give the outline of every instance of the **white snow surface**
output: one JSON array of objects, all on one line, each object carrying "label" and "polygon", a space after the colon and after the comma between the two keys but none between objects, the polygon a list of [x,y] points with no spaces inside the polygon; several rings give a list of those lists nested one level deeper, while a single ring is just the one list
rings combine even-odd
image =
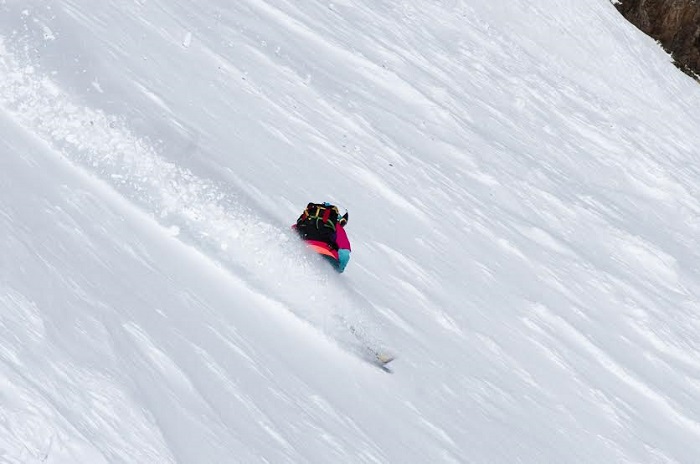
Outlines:
[{"label": "white snow surface", "polygon": [[[0,463],[699,463],[700,455],[700,86],[674,68],[668,55],[618,14],[610,0],[333,1],[225,0],[0,0]],[[328,200],[348,207],[352,260],[341,276],[302,247],[288,229],[307,202]],[[369,363],[350,326],[370,347],[398,354],[388,373]]]}]

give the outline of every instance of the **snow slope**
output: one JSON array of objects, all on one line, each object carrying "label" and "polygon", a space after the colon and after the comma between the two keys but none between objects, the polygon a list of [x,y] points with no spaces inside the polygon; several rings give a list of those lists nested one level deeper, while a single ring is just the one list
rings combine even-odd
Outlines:
[{"label": "snow slope", "polygon": [[[700,463],[700,338],[698,136],[700,91],[654,42],[623,21],[609,1],[380,1],[294,2],[281,0],[185,1],[0,0],[0,461],[9,463],[428,462],[625,462]],[[287,228],[308,201],[336,201],[349,208],[353,257],[345,274],[338,276],[299,246]],[[349,325],[372,345],[399,352],[390,375],[366,362]]]}]

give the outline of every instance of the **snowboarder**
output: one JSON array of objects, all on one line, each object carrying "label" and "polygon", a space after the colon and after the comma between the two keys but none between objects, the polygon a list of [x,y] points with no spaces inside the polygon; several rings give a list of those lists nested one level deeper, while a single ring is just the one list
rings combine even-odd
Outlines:
[{"label": "snowboarder", "polygon": [[338,207],[327,202],[322,203],[309,203],[295,224],[292,226],[309,247],[326,258],[340,274],[344,271],[350,259],[351,248],[350,243],[344,228],[348,221],[348,212],[341,213]]}]

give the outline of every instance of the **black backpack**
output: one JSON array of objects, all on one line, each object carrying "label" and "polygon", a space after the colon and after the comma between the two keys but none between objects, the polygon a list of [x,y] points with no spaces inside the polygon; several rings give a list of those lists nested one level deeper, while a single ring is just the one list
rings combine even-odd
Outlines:
[{"label": "black backpack", "polygon": [[305,240],[312,240],[321,241],[328,244],[335,249],[337,249],[337,244],[335,240],[336,234],[336,228],[339,218],[339,211],[337,207],[328,203],[316,204],[318,203],[309,203],[304,211],[297,220],[296,229],[300,236]]}]

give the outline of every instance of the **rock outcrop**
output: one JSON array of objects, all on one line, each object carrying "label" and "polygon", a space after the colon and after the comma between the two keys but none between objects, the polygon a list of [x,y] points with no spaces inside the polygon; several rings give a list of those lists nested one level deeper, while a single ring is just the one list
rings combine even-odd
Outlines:
[{"label": "rock outcrop", "polygon": [[683,71],[697,79],[700,74],[700,0],[620,0],[616,8],[632,23],[641,30],[661,43],[665,50],[671,54],[677,66]]}]

